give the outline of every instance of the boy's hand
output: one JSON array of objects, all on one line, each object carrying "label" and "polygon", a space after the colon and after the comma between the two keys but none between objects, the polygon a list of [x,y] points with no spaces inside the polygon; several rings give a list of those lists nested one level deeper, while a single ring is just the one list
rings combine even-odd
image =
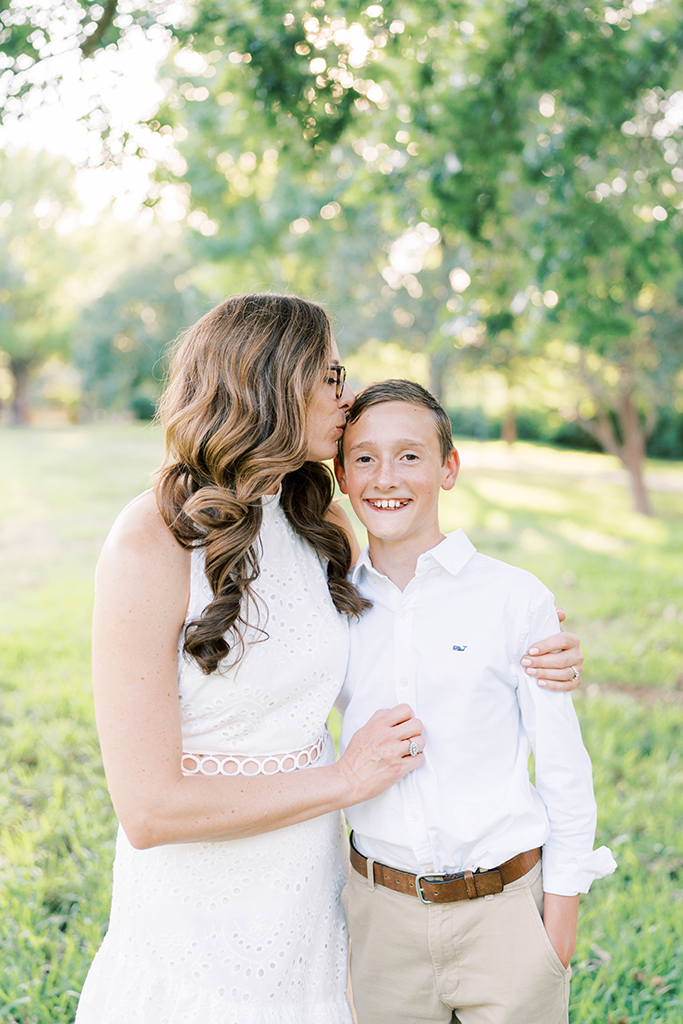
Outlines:
[{"label": "boy's hand", "polygon": [[576,946],[577,921],[578,917],[579,896],[564,896],[548,893],[544,893],[544,903],[543,922],[550,941],[564,967],[568,968]]},{"label": "boy's hand", "polygon": [[[579,638],[573,633],[562,631],[562,632],[532,645],[521,661],[528,675],[535,677],[539,686],[557,690],[572,690],[580,685],[583,660]],[[566,615],[561,609],[557,609],[560,621],[564,621]]]}]

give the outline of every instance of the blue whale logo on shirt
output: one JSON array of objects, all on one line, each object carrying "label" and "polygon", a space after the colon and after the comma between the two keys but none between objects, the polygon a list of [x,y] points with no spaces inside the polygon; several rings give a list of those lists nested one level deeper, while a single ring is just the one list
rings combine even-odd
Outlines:
[{"label": "blue whale logo on shirt", "polygon": [[455,645],[454,644],[452,650],[457,651],[463,651],[466,649],[467,645],[463,646]]}]

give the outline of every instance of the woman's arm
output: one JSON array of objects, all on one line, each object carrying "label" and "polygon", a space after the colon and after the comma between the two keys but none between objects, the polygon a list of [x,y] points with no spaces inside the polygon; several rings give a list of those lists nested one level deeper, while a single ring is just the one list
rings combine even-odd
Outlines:
[{"label": "woman's arm", "polygon": [[106,543],[98,566],[93,633],[93,672],[96,715],[106,773],[114,808],[132,845],[141,848],[180,842],[236,838],[274,830],[375,796],[424,761],[422,755],[408,757],[406,739],[416,736],[422,749],[421,727],[406,704],[378,714],[357,734],[343,758],[334,765],[272,776],[236,777],[183,776],[180,767],[182,748],[177,681],[177,643],[185,619],[189,596],[190,554],[179,546],[164,523],[151,491],[127,508],[117,522]]},{"label": "woman's arm", "polygon": [[[580,640],[574,633],[563,631],[533,645],[520,660],[528,675],[536,677],[538,685],[549,689],[571,691],[580,685],[584,658],[580,648]],[[565,612],[558,607],[556,610],[561,623],[566,619]],[[575,679],[574,668],[577,674]]]}]

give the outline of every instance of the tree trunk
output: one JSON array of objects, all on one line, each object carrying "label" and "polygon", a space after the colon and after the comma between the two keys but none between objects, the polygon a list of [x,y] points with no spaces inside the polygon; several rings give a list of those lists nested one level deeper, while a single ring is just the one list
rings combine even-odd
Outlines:
[{"label": "tree trunk", "polygon": [[30,372],[32,365],[30,360],[11,357],[9,367],[14,379],[14,387],[11,408],[11,424],[15,426],[24,426],[29,424],[29,408],[28,393],[30,378]]},{"label": "tree trunk", "polygon": [[643,470],[646,454],[647,432],[642,423],[631,393],[626,393],[618,402],[614,411],[617,416],[622,434],[623,444],[618,439],[611,421],[603,409],[597,411],[595,422],[579,418],[580,425],[596,438],[606,452],[617,457],[628,472],[635,511],[650,516],[654,514],[644,479]]},{"label": "tree trunk", "polygon": [[635,510],[650,517],[654,514],[644,480],[643,469],[646,456],[646,431],[642,423],[631,393],[626,393],[619,402],[616,410],[621,428],[624,442],[621,448],[620,457],[629,473]]},{"label": "tree trunk", "polygon": [[653,516],[654,512],[649,497],[642,472],[643,466],[643,460],[638,464],[632,464],[627,462],[622,457],[622,461],[629,473],[630,483],[634,505],[634,509],[638,512],[648,516]]},{"label": "tree trunk", "polygon": [[512,409],[507,412],[502,424],[501,433],[502,439],[509,445],[514,444],[518,439],[516,417],[515,411]]}]

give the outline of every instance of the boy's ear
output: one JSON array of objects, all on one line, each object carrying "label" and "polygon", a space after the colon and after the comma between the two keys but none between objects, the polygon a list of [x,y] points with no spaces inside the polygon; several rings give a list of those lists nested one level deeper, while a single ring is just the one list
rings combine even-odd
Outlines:
[{"label": "boy's ear", "polygon": [[334,472],[340,489],[343,494],[348,494],[348,489],[347,487],[344,468],[341,463],[337,455],[334,460]]},{"label": "boy's ear", "polygon": [[453,448],[449,454],[444,464],[442,481],[441,486],[443,490],[449,490],[453,488],[458,476],[460,468],[460,458],[457,449]]}]

